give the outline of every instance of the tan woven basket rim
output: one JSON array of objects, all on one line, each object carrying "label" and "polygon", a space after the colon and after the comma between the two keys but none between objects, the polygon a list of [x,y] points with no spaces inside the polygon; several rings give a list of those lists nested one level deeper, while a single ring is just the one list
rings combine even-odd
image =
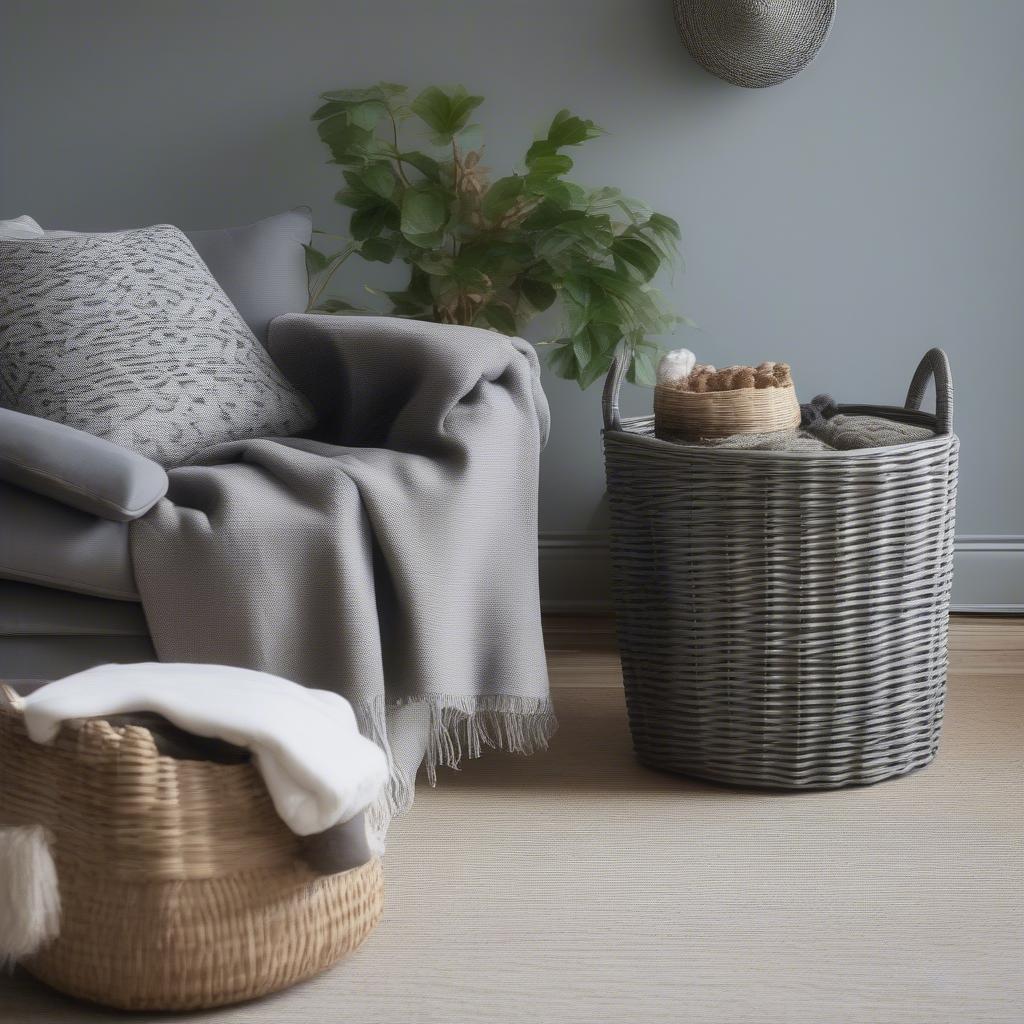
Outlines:
[{"label": "tan woven basket rim", "polygon": [[[146,725],[130,723],[120,724],[112,723],[102,716],[92,716],[65,720],[61,725],[54,742],[58,741],[65,731],[76,733],[85,730],[94,733],[104,747],[116,747],[118,740],[142,733],[149,737],[153,744],[151,749],[145,752],[148,760],[158,761],[162,760],[176,763],[193,760],[159,753],[152,731]],[[0,715],[10,715],[20,720],[24,718],[23,700],[9,684],[0,684],[0,692],[6,697],[6,702],[0,703]],[[227,764],[211,760],[201,759],[195,762],[210,766],[208,770],[245,765],[244,761],[232,762]],[[135,751],[136,757],[141,752]]]}]

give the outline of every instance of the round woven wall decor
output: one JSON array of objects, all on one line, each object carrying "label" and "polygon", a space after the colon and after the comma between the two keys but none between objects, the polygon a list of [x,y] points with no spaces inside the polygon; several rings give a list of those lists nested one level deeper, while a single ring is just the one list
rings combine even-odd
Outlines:
[{"label": "round woven wall decor", "polygon": [[826,39],[835,13],[835,0],[674,0],[675,18],[682,41],[695,60],[711,73],[731,83],[748,88],[765,88],[789,79],[810,63]]}]

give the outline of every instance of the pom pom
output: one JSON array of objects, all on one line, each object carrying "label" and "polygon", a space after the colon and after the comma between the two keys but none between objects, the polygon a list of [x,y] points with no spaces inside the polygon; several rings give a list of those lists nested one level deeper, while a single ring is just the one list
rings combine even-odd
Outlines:
[{"label": "pom pom", "polygon": [[777,386],[777,382],[772,373],[759,368],[754,375],[754,386],[757,388],[767,388]]},{"label": "pom pom", "polygon": [[733,388],[742,389],[754,388],[755,384],[755,372],[753,368],[749,367],[743,367],[735,374]]},{"label": "pom pom", "polygon": [[730,367],[718,371],[709,383],[710,390],[719,391],[725,391],[732,390],[733,386],[734,368]]},{"label": "pom pom", "polygon": [[675,384],[689,376],[695,365],[696,361],[694,353],[687,349],[681,348],[665,353],[659,361],[656,373],[657,383],[662,384]]},{"label": "pom pom", "polygon": [[791,368],[787,363],[776,363],[773,371],[773,375],[780,386],[787,386],[792,384]]}]

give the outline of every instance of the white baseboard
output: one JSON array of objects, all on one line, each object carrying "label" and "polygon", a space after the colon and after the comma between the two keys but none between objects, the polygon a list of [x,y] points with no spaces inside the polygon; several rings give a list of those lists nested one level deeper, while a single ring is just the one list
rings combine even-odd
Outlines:
[{"label": "white baseboard", "polygon": [[951,607],[955,611],[1024,614],[1024,536],[1006,535],[965,535],[956,538],[954,572]]},{"label": "white baseboard", "polygon": [[[599,613],[611,610],[607,535],[602,532],[545,532],[540,535],[540,565],[542,604],[545,611],[553,613]],[[1024,610],[1024,535],[963,535],[956,538],[952,610],[962,612],[1022,614]]]}]

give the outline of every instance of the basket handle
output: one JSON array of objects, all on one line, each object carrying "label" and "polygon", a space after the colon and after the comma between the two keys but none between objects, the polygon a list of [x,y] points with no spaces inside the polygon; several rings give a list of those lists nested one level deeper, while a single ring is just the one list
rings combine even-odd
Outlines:
[{"label": "basket handle", "polygon": [[619,395],[622,383],[629,365],[629,356],[625,345],[620,345],[616,350],[605,381],[602,400],[603,419],[605,429],[619,431],[623,428],[619,408]]},{"label": "basket handle", "polygon": [[939,348],[933,348],[925,354],[915,372],[908,391],[905,405],[906,409],[915,411],[920,409],[929,382],[934,378],[936,399],[936,420],[938,434],[948,434],[952,432],[953,398],[953,386],[949,361],[944,351]]},{"label": "basket handle", "polygon": [[[938,434],[949,434],[952,430],[953,402],[953,388],[951,372],[948,358],[943,350],[936,347],[927,352],[916,369],[908,391],[905,406],[908,410],[919,410],[929,383],[934,377],[936,396],[936,419]],[[616,352],[606,378],[603,391],[602,406],[605,430],[622,430],[622,423],[619,408],[619,396],[622,383],[629,365],[629,359],[625,346],[620,346]]]}]

